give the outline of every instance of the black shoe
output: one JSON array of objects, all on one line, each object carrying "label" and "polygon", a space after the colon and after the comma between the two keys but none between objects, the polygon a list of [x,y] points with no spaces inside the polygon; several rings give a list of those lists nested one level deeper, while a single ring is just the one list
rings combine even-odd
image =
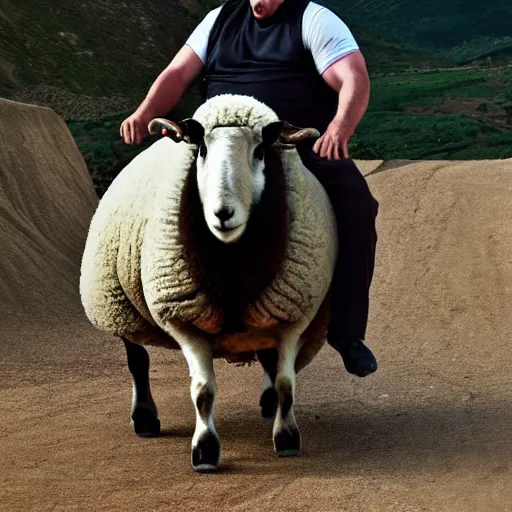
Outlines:
[{"label": "black shoe", "polygon": [[346,370],[350,373],[360,377],[364,377],[376,371],[377,369],[377,362],[375,357],[370,349],[364,345],[363,340],[357,338],[347,340],[337,341],[329,340],[329,344],[341,354]]}]

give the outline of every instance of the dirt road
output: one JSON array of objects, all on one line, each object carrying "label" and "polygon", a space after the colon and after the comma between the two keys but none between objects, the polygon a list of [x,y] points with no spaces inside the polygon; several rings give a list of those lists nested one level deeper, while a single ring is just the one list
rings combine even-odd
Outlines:
[{"label": "dirt road", "polygon": [[133,433],[129,420],[131,385],[121,342],[92,328],[81,311],[78,290],[80,255],[96,199],[84,164],[64,124],[51,111],[0,101],[0,325],[0,510],[5,511],[365,511],[512,511],[512,386],[510,345],[512,326],[512,161],[361,163],[380,208],[377,265],[372,291],[372,307],[367,340],[379,359],[379,372],[362,380],[347,374],[335,351],[325,347],[315,361],[299,375],[296,414],[304,441],[300,458],[277,458],[272,451],[271,426],[260,418],[258,403],[261,373],[258,367],[237,367],[216,361],[219,394],[214,417],[223,445],[222,469],[218,474],[198,475],[190,467],[190,443],[195,421],[186,366],[180,353],[152,349],[151,377],[164,433],[159,439],[140,439]]}]

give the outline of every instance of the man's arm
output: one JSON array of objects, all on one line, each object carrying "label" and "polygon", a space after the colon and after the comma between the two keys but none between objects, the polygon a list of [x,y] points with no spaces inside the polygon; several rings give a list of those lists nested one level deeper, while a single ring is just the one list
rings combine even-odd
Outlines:
[{"label": "man's arm", "polygon": [[219,6],[209,12],[188,38],[185,44],[162,74],[157,79],[148,93],[146,100],[141,104],[141,108],[155,117],[170,111],[176,106],[190,85],[199,75],[203,69],[206,58],[207,49],[210,32],[223,6]]},{"label": "man's arm", "polygon": [[350,139],[368,106],[370,87],[370,83],[365,61],[358,44],[348,26],[332,11],[311,1],[303,14],[303,39],[305,47],[311,52],[318,72],[330,87],[334,89],[339,95],[337,113],[326,131],[314,146],[314,150],[320,153],[321,157],[339,158],[339,148],[342,147],[344,156],[348,158],[348,144]]},{"label": "man's arm", "polygon": [[126,144],[139,144],[148,134],[147,125],[152,118],[162,116],[172,110],[179,102],[191,84],[200,74],[203,68],[203,62],[189,46],[184,45],[164,71],[160,74],[152,85],[144,100],[134,113],[123,122],[120,128],[120,134]]},{"label": "man's arm", "polygon": [[159,76],[155,81],[149,91],[145,99],[138,109],[148,117],[155,117],[163,115],[172,110],[179,102],[192,83],[200,74],[203,68],[203,63],[195,53],[189,46],[185,45],[179,51],[169,65]]},{"label": "man's arm", "polygon": [[339,98],[337,112],[334,118],[325,132],[316,142],[313,148],[320,156],[330,159],[340,159],[339,147],[341,147],[344,158],[349,158],[348,147],[350,140],[361,120],[368,106],[370,95],[370,81],[365,60],[360,50],[356,50],[341,58],[326,69],[322,75],[327,84],[339,93]]},{"label": "man's arm", "polygon": [[171,111],[178,103],[194,80],[199,76],[203,69],[206,56],[209,34],[222,6],[209,12],[188,38],[185,44],[173,59],[167,68],[160,74],[151,87],[145,99],[134,113],[121,124],[120,134],[126,144],[139,143],[148,135],[147,125],[152,118],[162,116]]}]

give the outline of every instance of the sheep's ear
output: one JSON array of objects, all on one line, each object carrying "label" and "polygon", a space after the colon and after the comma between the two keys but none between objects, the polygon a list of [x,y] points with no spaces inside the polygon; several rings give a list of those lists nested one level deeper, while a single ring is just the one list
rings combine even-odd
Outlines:
[{"label": "sheep's ear", "polygon": [[200,122],[192,118],[188,118],[180,121],[179,125],[182,129],[183,133],[183,136],[189,143],[197,145],[201,144],[204,137],[204,129]]},{"label": "sheep's ear", "polygon": [[262,129],[262,133],[263,145],[269,147],[275,142],[276,142],[283,128],[284,122],[282,121],[277,121],[271,123],[267,125]]}]

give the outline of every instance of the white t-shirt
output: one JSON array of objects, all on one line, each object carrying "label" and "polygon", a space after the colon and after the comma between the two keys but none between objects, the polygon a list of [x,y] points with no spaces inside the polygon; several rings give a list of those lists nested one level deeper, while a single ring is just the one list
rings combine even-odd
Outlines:
[{"label": "white t-shirt", "polygon": [[[320,75],[332,64],[344,56],[359,49],[357,42],[349,29],[343,21],[330,10],[314,2],[310,2],[304,11],[302,27],[302,38],[305,49],[310,51],[314,60],[317,69]],[[185,43],[195,52],[204,64],[206,59],[208,40],[210,32],[222,6],[209,12],[193,32]]]}]

